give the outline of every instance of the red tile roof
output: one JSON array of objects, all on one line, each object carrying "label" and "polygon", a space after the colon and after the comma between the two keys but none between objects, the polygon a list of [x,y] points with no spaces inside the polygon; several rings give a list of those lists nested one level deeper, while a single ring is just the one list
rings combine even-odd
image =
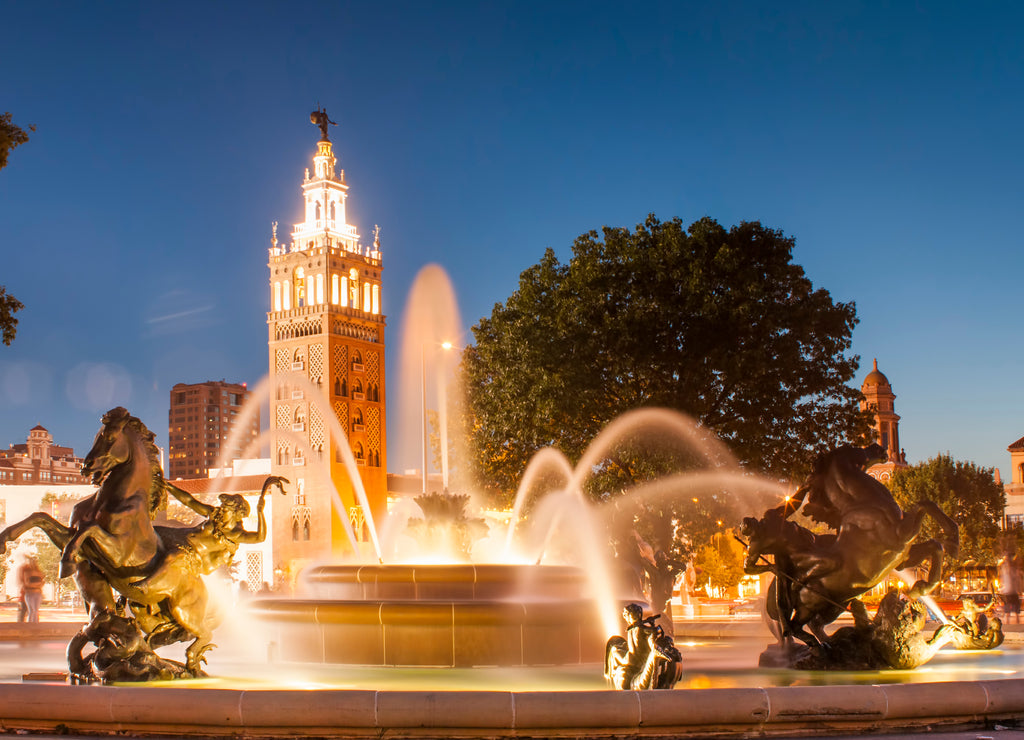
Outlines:
[{"label": "red tile roof", "polygon": [[168,482],[189,493],[198,496],[210,494],[229,493],[259,493],[267,476],[263,475],[244,475],[218,478],[168,480]]}]

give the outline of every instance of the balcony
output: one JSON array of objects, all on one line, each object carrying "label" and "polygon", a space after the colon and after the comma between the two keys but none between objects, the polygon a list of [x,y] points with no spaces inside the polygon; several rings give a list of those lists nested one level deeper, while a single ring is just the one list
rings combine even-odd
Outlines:
[{"label": "balcony", "polygon": [[365,431],[365,424],[361,423],[353,423],[352,428],[353,432],[360,432]]},{"label": "balcony", "polygon": [[298,399],[302,399],[304,396],[304,392],[301,390],[293,390],[291,393],[291,399],[295,400]]},{"label": "balcony", "polygon": [[305,465],[305,461],[304,457],[300,456],[294,456],[292,463],[296,467]]},{"label": "balcony", "polygon": [[352,364],[352,371],[357,372],[364,372],[364,366],[362,363],[354,362]]},{"label": "balcony", "polygon": [[365,393],[360,391],[353,391],[352,396],[353,400],[365,400]]},{"label": "balcony", "polygon": [[304,365],[303,361],[296,361],[291,363],[291,371],[300,371],[304,369]]},{"label": "balcony", "polygon": [[304,422],[296,422],[292,424],[292,431],[297,432],[302,432],[305,430],[305,426]]}]

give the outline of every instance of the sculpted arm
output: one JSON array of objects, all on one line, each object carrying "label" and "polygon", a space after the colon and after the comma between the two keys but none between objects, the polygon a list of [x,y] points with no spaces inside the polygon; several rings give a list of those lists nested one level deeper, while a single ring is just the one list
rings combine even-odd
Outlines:
[{"label": "sculpted arm", "polygon": [[169,482],[165,481],[166,490],[185,506],[204,517],[209,518],[216,507],[201,502],[190,494]]},{"label": "sculpted arm", "polygon": [[256,544],[264,541],[267,533],[267,526],[264,512],[265,506],[265,497],[268,491],[272,486],[276,485],[282,494],[285,494],[284,484],[289,482],[286,478],[278,476],[269,476],[264,482],[257,505],[257,515],[258,523],[256,532],[250,532],[245,530],[241,530],[237,538],[237,542],[244,544]]}]

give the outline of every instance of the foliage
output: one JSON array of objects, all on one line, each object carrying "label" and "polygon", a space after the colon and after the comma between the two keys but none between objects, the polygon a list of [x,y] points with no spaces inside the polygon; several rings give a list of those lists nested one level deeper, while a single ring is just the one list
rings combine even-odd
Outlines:
[{"label": "foliage", "polygon": [[[62,579],[58,577],[60,556],[61,552],[38,530],[33,530],[31,540],[36,547],[38,563],[47,582],[55,584],[61,589],[74,589],[73,581],[69,578]],[[57,494],[48,490],[41,498],[40,503],[41,510],[49,514],[65,525],[69,524],[73,506],[83,497],[65,493]]]},{"label": "foliage", "polygon": [[[7,294],[5,286],[0,286],[0,337],[5,345],[9,346],[15,338],[18,321],[13,315],[25,307],[12,295]],[[22,129],[13,123],[11,113],[6,112],[0,116],[0,170],[6,166],[9,152],[18,146],[25,143],[29,140],[28,134]],[[30,131],[35,131],[35,126],[29,126]]]},{"label": "foliage", "polygon": [[[1005,491],[995,480],[993,468],[982,468],[971,462],[956,461],[948,454],[940,454],[926,462],[904,469],[897,469],[887,485],[900,505],[905,509],[922,500],[930,499],[959,524],[961,538],[960,551],[956,564],[994,565],[1001,555],[999,526],[1005,507]],[[926,518],[925,523],[927,536],[938,536],[941,532]]]},{"label": "foliage", "polygon": [[[18,146],[25,143],[29,140],[28,134],[18,126],[13,123],[11,112],[6,112],[0,115],[0,169],[6,166],[9,152]],[[29,130],[35,132],[35,126],[30,125]]]},{"label": "foliage", "polygon": [[857,357],[846,355],[856,318],[854,304],[834,302],[827,291],[813,288],[800,266],[791,263],[794,240],[753,221],[726,229],[707,217],[685,229],[678,218],[663,224],[652,215],[634,231],[605,227],[601,238],[593,231],[577,238],[569,264],[561,264],[549,248],[539,262],[522,273],[517,291],[472,329],[477,343],[466,348],[462,365],[473,459],[492,495],[508,498],[532,454],[552,444],[576,461],[603,426],[626,411],[643,406],[667,407],[688,413],[725,442],[747,468],[781,477],[802,478],[817,451],[862,438],[869,421],[857,409],[859,391],[846,385],[857,371]]},{"label": "foliage", "polygon": [[743,548],[732,536],[731,530],[714,537],[711,541],[700,548],[695,563],[698,570],[696,586],[702,589],[707,583],[722,596],[737,585],[744,575],[743,565],[745,556]]}]

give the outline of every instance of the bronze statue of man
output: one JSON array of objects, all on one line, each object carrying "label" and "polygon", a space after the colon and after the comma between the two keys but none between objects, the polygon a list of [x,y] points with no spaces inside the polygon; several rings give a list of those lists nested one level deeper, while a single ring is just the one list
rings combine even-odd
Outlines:
[{"label": "bronze statue of man", "polygon": [[311,123],[318,126],[320,129],[322,134],[321,141],[329,141],[328,130],[328,125],[337,125],[336,122],[330,120],[325,109],[319,108],[315,111],[311,112],[310,117]]}]

